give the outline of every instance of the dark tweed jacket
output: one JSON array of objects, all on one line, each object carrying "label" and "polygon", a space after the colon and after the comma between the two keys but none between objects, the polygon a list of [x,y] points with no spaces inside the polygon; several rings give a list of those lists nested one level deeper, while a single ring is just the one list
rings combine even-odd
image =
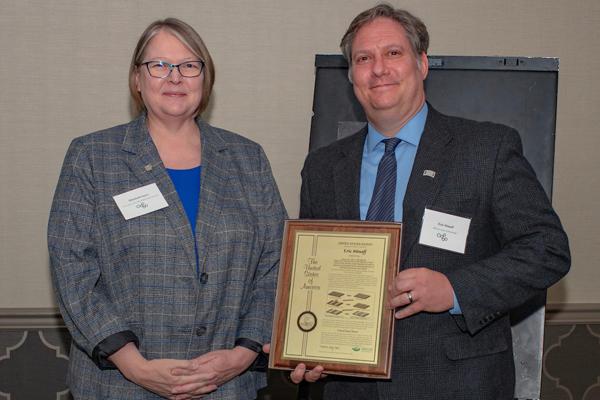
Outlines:
[{"label": "dark tweed jacket", "polygon": [[[116,370],[101,370],[92,360],[93,352],[102,341],[120,332],[131,331],[137,336],[141,353],[149,359],[164,358],[189,359],[213,350],[233,348],[236,338],[247,338],[263,344],[269,341],[283,222],[286,214],[268,162],[260,146],[240,136],[198,121],[202,140],[202,175],[196,237],[200,269],[208,274],[208,281],[203,284],[197,278],[194,238],[181,202],[151,140],[143,116],[129,123],[74,139],[67,153],[54,198],[48,228],[48,241],[52,275],[58,302],[65,322],[74,340],[70,355],[69,386],[76,399],[149,399],[158,397],[128,381]],[[155,182],[168,203],[169,207],[125,221],[112,196]],[[257,389],[266,384],[265,374],[248,371],[220,388],[206,399],[255,399]]]},{"label": "dark tweed jacket", "polygon": [[[518,132],[504,126],[478,122],[441,115],[429,105],[429,113],[411,174],[403,207],[404,212],[401,268],[427,267],[444,273],[451,282],[463,312],[463,316],[453,316],[448,313],[422,313],[396,322],[392,380],[376,383],[350,379],[332,379],[326,385],[326,399],[359,399],[375,385],[380,399],[424,400],[431,399],[513,399],[514,377],[509,311],[539,294],[566,274],[571,264],[567,237],[531,167],[523,156]],[[300,217],[305,218],[358,220],[359,216],[359,188],[362,153],[367,128],[356,134],[310,153],[303,168]],[[472,218],[464,255],[418,244],[424,208],[428,208]],[[423,170],[436,171],[435,177],[425,176]]]}]

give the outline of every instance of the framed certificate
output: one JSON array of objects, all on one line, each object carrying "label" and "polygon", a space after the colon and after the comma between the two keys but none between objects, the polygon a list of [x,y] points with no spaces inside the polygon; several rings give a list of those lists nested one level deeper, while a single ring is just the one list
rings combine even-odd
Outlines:
[{"label": "framed certificate", "polygon": [[402,224],[379,222],[315,220],[288,220],[285,224],[270,355],[269,367],[276,369],[293,369],[298,363],[305,363],[309,369],[320,364],[324,367],[324,373],[375,378],[389,378],[392,358],[394,318],[392,310],[386,307],[388,288],[399,268]]}]

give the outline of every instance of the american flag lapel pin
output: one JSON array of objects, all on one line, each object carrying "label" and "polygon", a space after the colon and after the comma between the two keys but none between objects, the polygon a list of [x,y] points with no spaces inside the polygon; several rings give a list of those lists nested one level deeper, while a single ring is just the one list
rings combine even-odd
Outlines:
[{"label": "american flag lapel pin", "polygon": [[435,171],[426,169],[426,170],[423,171],[423,176],[428,176],[426,177],[434,178],[436,173]]}]

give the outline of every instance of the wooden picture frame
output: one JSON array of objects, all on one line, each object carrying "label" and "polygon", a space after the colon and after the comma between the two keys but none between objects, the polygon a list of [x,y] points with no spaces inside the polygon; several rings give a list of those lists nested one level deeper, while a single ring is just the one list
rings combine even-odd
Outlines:
[{"label": "wooden picture frame", "polygon": [[393,343],[394,320],[393,311],[387,307],[388,286],[393,280],[399,268],[402,224],[389,222],[314,220],[286,220],[280,266],[269,364],[269,368],[290,370],[300,363],[304,363],[309,369],[322,364],[325,374],[333,374],[383,379],[390,378]]}]

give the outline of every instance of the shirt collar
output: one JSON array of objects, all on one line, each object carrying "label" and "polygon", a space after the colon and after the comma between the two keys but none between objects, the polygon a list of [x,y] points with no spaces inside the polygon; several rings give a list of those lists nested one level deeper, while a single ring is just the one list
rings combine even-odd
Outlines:
[{"label": "shirt collar", "polygon": [[[394,136],[402,140],[415,146],[418,146],[421,137],[423,132],[428,112],[428,107],[426,101],[419,112],[412,117]],[[380,133],[368,122],[368,133],[366,139],[366,147],[369,152],[373,151],[377,145],[383,140],[388,138]]]}]

